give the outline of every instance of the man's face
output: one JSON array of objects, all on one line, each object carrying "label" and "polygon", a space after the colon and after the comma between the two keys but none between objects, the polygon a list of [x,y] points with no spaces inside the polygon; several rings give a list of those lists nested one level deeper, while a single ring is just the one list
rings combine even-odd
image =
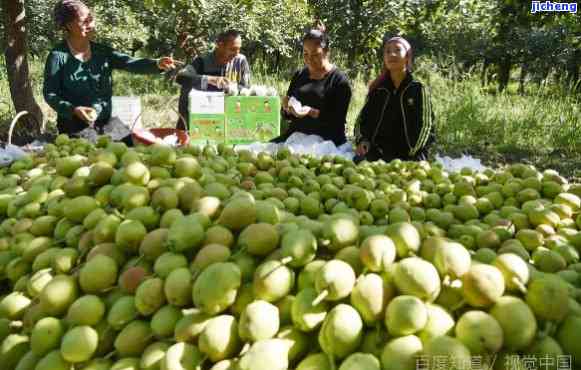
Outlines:
[{"label": "man's face", "polygon": [[218,42],[217,47],[219,52],[223,59],[224,63],[228,63],[239,54],[242,46],[242,41],[240,37],[236,37],[222,42]]}]

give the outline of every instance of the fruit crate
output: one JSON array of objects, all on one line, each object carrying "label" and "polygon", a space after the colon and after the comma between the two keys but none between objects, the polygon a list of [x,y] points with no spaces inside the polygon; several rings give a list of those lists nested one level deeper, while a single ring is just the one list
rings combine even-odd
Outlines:
[{"label": "fruit crate", "polygon": [[226,124],[226,142],[229,144],[244,144],[259,141],[265,142],[280,135],[280,115],[281,103],[279,97],[246,96],[231,96],[226,98],[225,102]]},{"label": "fruit crate", "polygon": [[205,92],[193,90],[189,97],[189,108],[190,142],[200,144],[216,144],[220,143],[235,144],[242,144],[260,141],[267,141],[280,135],[280,111],[281,105],[279,97],[247,96],[226,96],[222,93],[216,92]]},{"label": "fruit crate", "polygon": [[225,114],[190,114],[190,143],[197,144],[216,144],[225,142],[226,138],[225,133]]},{"label": "fruit crate", "polygon": [[192,89],[189,95],[189,109],[190,143],[203,144],[209,143],[214,144],[225,142],[225,111],[224,106],[225,96],[223,92],[209,92]]}]

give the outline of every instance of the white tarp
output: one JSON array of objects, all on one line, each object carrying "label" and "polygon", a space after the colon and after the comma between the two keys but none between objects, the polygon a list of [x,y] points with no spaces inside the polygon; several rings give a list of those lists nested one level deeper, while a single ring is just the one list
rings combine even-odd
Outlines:
[{"label": "white tarp", "polygon": [[[348,142],[338,147],[335,146],[333,142],[324,140],[320,137],[315,135],[307,135],[300,133],[294,133],[288,138],[286,142],[281,144],[257,142],[251,144],[235,146],[237,150],[247,149],[254,153],[264,152],[274,154],[283,147],[287,147],[292,153],[304,155],[305,154],[312,155],[319,158],[326,155],[334,155],[341,156],[350,160],[354,158],[355,154],[353,150],[352,144]],[[463,155],[459,158],[453,158],[436,154],[435,161],[441,163],[446,170],[450,172],[459,172],[462,168],[467,167],[479,172],[484,171],[487,167],[482,164],[481,160],[468,155]]]},{"label": "white tarp", "polygon": [[449,172],[458,172],[465,167],[470,168],[475,171],[480,172],[484,171],[487,167],[481,164],[481,160],[473,157],[469,155],[463,155],[459,158],[452,158],[448,156],[441,157],[438,153],[435,158],[436,161],[442,164],[444,168]]},{"label": "white tarp", "polygon": [[352,147],[352,144],[348,142],[338,147],[331,141],[326,141],[316,135],[308,135],[301,133],[293,133],[284,144],[256,142],[251,144],[241,145],[236,145],[236,150],[247,149],[254,153],[266,152],[274,155],[279,149],[287,147],[293,154],[308,154],[319,158],[326,155],[340,156],[352,160],[355,154]]}]

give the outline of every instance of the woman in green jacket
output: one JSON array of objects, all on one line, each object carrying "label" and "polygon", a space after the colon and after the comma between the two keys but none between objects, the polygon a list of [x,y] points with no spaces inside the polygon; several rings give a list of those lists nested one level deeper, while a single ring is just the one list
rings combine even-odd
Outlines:
[{"label": "woman in green jacket", "polygon": [[80,0],[59,0],[55,7],[54,14],[56,25],[65,32],[65,39],[49,53],[45,68],[43,93],[46,101],[57,113],[57,127],[59,132],[73,135],[91,125],[100,132],[111,116],[112,80],[112,69],[118,69],[140,74],[153,74],[175,68],[172,58],[166,57],[159,59],[137,59],[116,51],[108,46],[90,41],[95,29],[95,21],[89,8]]}]

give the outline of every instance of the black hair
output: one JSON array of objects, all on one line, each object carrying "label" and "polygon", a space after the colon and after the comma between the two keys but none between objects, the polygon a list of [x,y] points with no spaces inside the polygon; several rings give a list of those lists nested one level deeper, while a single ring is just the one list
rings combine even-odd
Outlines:
[{"label": "black hair", "polygon": [[309,29],[304,35],[302,40],[303,44],[307,41],[313,41],[317,42],[324,51],[328,51],[330,42],[329,38],[326,32],[326,28],[322,22],[317,21],[313,28]]},{"label": "black hair", "polygon": [[233,40],[239,37],[241,37],[241,32],[237,30],[233,29],[229,29],[219,34],[216,39],[216,42],[226,42],[230,40]]},{"label": "black hair", "polygon": [[79,13],[82,8],[89,8],[80,0],[61,0],[56,3],[54,10],[54,18],[56,25],[59,29],[65,29],[66,25],[76,19]]}]

